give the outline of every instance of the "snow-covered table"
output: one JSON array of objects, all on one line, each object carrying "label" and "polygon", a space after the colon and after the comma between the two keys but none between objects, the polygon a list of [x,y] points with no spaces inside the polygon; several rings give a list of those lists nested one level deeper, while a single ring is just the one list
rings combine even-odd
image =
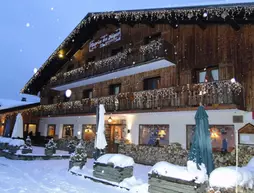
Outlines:
[{"label": "snow-covered table", "polygon": [[149,187],[149,193],[162,193],[166,192],[175,193],[204,193],[207,186],[203,183],[199,183],[195,182],[195,178],[193,177],[193,173],[189,172],[186,167],[176,165],[165,162],[164,161],[156,163],[148,174],[149,180],[148,179]]},{"label": "snow-covered table", "polygon": [[93,176],[99,178],[114,182],[118,182],[118,183],[122,181],[126,178],[129,178],[133,176],[133,170],[134,160],[130,157],[124,155],[118,154],[106,154],[100,157],[99,157],[97,161],[95,162],[93,167],[94,171],[93,172]]}]

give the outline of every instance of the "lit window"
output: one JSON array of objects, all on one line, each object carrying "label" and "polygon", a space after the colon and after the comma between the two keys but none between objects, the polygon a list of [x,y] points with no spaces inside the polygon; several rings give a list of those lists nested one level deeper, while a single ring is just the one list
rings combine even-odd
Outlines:
[{"label": "lit window", "polygon": [[25,125],[24,130],[24,132],[27,132],[29,136],[30,135],[35,136],[36,132],[37,126],[36,124],[25,124],[24,127]]},{"label": "lit window", "polygon": [[63,138],[66,138],[74,136],[73,135],[73,133],[74,125],[63,125],[63,130],[62,131],[63,133],[62,134]]},{"label": "lit window", "polygon": [[56,125],[48,125],[48,134],[46,135],[53,137],[55,136],[55,131]]},{"label": "lit window", "polygon": [[[210,125],[210,133],[213,151],[222,151],[231,152],[235,147],[235,143],[234,126],[228,125]],[[187,149],[190,149],[192,141],[192,139],[194,135],[194,131],[195,125],[189,125],[185,128],[187,128]]]},{"label": "lit window", "polygon": [[153,146],[168,145],[169,143],[169,125],[140,125],[139,130],[139,144],[142,145],[149,145]]},{"label": "lit window", "polygon": [[94,140],[95,138],[96,129],[96,125],[82,125],[82,138],[86,141]]}]

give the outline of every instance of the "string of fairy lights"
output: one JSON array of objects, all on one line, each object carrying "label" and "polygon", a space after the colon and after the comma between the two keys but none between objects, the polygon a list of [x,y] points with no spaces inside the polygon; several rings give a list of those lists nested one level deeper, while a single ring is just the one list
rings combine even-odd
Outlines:
[{"label": "string of fairy lights", "polygon": [[[6,117],[17,113],[24,113],[47,114],[49,115],[57,111],[61,111],[61,112],[69,110],[79,110],[80,112],[85,111],[87,107],[91,108],[96,106],[99,104],[105,104],[107,111],[107,107],[117,106],[119,105],[119,101],[123,100],[131,103],[135,103],[141,107],[142,105],[151,103],[153,101],[159,102],[160,100],[164,100],[171,101],[171,104],[176,105],[174,106],[180,105],[180,101],[185,98],[187,93],[188,105],[198,105],[201,100],[207,99],[216,103],[223,104],[232,103],[232,96],[236,96],[241,94],[242,90],[242,85],[233,79],[230,80],[220,81],[200,83],[198,84],[188,85],[150,90],[134,92],[119,93],[118,95],[114,95],[96,98],[88,98],[75,101],[63,102],[55,104],[46,105],[42,105],[28,109],[22,110],[15,112],[6,113]],[[65,93],[70,97],[71,93]]]},{"label": "string of fairy lights", "polygon": [[[89,62],[83,66],[79,68],[63,73],[59,73],[55,76],[50,79],[50,84],[55,84],[59,81],[69,80],[73,78],[76,79],[80,75],[85,74],[85,72],[90,70],[93,66],[95,69],[100,69],[104,67],[111,66],[115,64],[121,63],[128,58],[128,55],[132,53],[133,49],[132,48],[128,48],[122,52],[120,52],[113,56],[103,59],[97,61]],[[159,40],[155,40],[146,45],[140,46],[139,51],[142,55],[155,53],[161,49],[163,45],[162,41],[164,40],[160,39]],[[136,64],[135,60],[129,65]],[[167,50],[165,50],[166,54]]]},{"label": "string of fairy lights", "polygon": [[[95,13],[91,13],[86,16],[71,33],[59,46],[52,54],[48,59],[34,75],[27,83],[21,91],[21,93],[30,92],[30,88],[29,88],[36,79],[41,76],[41,72],[49,65],[50,65],[53,59],[59,57],[61,58],[64,57],[64,49],[71,43],[75,43],[75,38],[80,32],[80,30],[86,27],[88,28],[91,24],[101,21],[105,20],[110,21],[115,21],[119,23],[126,23],[159,22],[164,22],[173,23],[183,21],[197,21],[201,18],[208,21],[224,21],[228,18],[248,21],[249,20],[253,19],[254,11],[254,7],[250,5],[243,5],[239,6],[235,6],[207,7],[190,8],[172,9],[147,10],[137,11],[129,11],[113,12]],[[177,27],[178,23],[174,26]]]}]

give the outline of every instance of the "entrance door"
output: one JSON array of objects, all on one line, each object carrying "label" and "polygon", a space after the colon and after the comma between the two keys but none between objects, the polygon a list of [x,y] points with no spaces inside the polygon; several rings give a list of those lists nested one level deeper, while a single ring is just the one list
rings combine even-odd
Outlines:
[{"label": "entrance door", "polygon": [[118,146],[122,137],[123,125],[108,125],[106,128],[106,138],[108,145],[108,153],[118,153]]}]

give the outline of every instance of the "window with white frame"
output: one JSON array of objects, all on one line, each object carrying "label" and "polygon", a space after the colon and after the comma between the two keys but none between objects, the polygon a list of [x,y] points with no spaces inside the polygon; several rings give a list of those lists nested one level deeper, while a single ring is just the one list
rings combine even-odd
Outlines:
[{"label": "window with white frame", "polygon": [[219,71],[218,67],[214,67],[210,68],[205,68],[201,70],[198,70],[197,73],[197,79],[198,83],[211,82],[220,80],[219,79]]}]

